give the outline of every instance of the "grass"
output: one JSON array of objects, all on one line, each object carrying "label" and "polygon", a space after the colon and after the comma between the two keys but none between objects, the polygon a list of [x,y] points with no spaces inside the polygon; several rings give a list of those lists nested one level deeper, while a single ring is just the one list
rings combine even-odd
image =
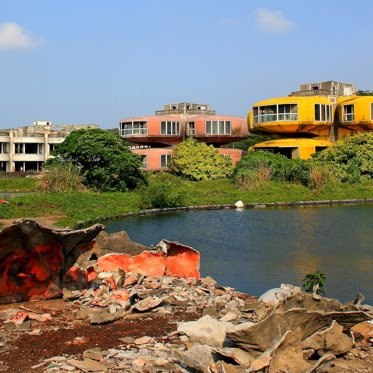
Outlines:
[{"label": "grass", "polygon": [[[10,204],[0,205],[0,218],[11,219],[26,217],[34,217],[58,215],[63,217],[56,223],[61,226],[68,226],[72,227],[79,221],[94,221],[140,211],[141,196],[136,191],[124,193],[107,193],[81,192],[76,191],[67,193],[36,193],[10,199]],[[227,179],[198,182],[184,182],[185,205],[232,204],[241,199],[245,204],[254,203],[287,202],[313,200],[322,200],[361,199],[373,197],[373,183],[351,184],[337,184],[323,188],[319,192],[314,192],[299,184],[272,182],[263,183],[260,187],[249,191],[241,191]]]},{"label": "grass", "polygon": [[36,185],[37,179],[33,178],[17,177],[8,178],[4,177],[0,177],[0,192],[24,192],[35,191],[36,189]]}]

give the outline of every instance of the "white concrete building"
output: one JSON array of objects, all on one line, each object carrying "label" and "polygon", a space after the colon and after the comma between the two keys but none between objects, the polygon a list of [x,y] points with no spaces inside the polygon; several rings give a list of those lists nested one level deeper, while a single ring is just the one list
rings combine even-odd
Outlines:
[{"label": "white concrete building", "polygon": [[64,140],[72,131],[82,129],[98,128],[97,124],[83,125],[78,124],[74,125],[55,125],[50,122],[42,121],[36,121],[33,125],[12,129],[0,130],[0,171],[10,172],[19,171],[40,171],[44,162],[51,157],[51,153],[57,144],[62,143]]}]

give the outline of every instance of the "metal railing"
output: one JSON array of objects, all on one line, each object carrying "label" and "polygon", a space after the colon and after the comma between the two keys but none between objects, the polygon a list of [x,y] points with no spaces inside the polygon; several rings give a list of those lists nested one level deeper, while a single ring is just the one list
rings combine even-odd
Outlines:
[{"label": "metal railing", "polygon": [[120,131],[120,135],[126,137],[126,136],[143,135],[147,135],[147,128],[139,128],[137,129],[121,129]]},{"label": "metal railing", "polygon": [[281,113],[277,114],[262,114],[255,116],[254,117],[254,123],[258,123],[278,121],[294,121],[298,120],[298,113]]}]

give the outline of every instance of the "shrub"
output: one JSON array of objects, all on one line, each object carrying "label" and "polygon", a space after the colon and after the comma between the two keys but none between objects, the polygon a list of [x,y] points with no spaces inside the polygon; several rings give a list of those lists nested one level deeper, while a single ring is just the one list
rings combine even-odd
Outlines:
[{"label": "shrub", "polygon": [[315,292],[316,294],[323,295],[325,294],[324,287],[325,282],[326,278],[325,274],[322,273],[318,271],[316,271],[316,272],[308,274],[304,277],[303,282],[303,288],[304,288],[306,292],[311,293]]},{"label": "shrub", "polygon": [[70,162],[74,164],[84,178],[86,185],[99,191],[125,191],[136,187],[146,182],[145,174],[140,171],[141,161],[141,157],[131,152],[113,132],[97,129],[90,129],[88,130],[78,130],[73,132],[65,139],[63,143],[57,145],[56,149],[52,154],[56,156],[63,162]]},{"label": "shrub", "polygon": [[235,171],[235,180],[239,183],[249,175],[252,179],[252,174],[255,174],[257,178],[268,181],[269,174],[271,176],[269,180],[278,181],[285,181],[299,183],[304,185],[308,185],[309,177],[310,164],[308,161],[300,159],[289,159],[280,154],[276,154],[266,151],[254,151],[245,156],[237,165]]},{"label": "shrub", "polygon": [[190,138],[175,147],[170,164],[171,171],[176,175],[182,176],[193,181],[217,179],[231,176],[233,172],[233,167],[231,159],[227,157],[221,156],[215,148],[204,143],[200,143],[193,139]]},{"label": "shrub", "polygon": [[184,194],[185,190],[183,182],[175,176],[165,172],[160,172],[150,176],[148,180],[148,186],[142,186],[139,190],[141,201],[141,208],[147,209],[150,208],[156,208],[173,207],[182,206],[184,202]]},{"label": "shrub", "polygon": [[337,181],[334,175],[329,166],[325,165],[320,165],[314,164],[313,166],[312,164],[309,173],[309,181],[308,185],[310,189],[315,190],[319,190],[329,184],[333,184]]},{"label": "shrub", "polygon": [[259,165],[256,169],[249,169],[241,171],[235,178],[235,182],[242,191],[255,189],[261,187],[265,183],[271,180],[273,172],[271,168],[268,166],[263,165]]},{"label": "shrub", "polygon": [[338,179],[343,182],[349,182],[354,183],[363,180],[373,180],[373,133],[369,132],[358,134],[344,139],[344,140],[335,144],[335,145],[316,154],[314,161],[315,164],[328,165]]},{"label": "shrub", "polygon": [[83,183],[83,178],[79,174],[73,164],[69,163],[58,163],[54,162],[49,166],[46,167],[41,176],[38,180],[36,184],[37,188],[38,189],[44,192],[68,192],[76,190],[81,191],[87,190]]}]

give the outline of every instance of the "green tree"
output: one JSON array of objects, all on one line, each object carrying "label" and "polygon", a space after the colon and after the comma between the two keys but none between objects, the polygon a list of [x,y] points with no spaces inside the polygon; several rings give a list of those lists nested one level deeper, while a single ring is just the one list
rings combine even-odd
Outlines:
[{"label": "green tree", "polygon": [[70,162],[75,165],[84,178],[86,185],[100,191],[123,191],[134,188],[146,181],[145,176],[139,169],[141,165],[141,158],[130,151],[115,134],[109,131],[98,129],[91,129],[87,130],[78,130],[73,132],[66,138],[64,142],[58,145],[53,153],[56,158],[50,162],[56,163],[56,159],[62,162]]},{"label": "green tree", "polygon": [[351,182],[357,182],[361,180],[373,180],[373,133],[369,132],[364,132],[344,139],[343,141],[337,143],[333,146],[326,149],[321,152],[317,153],[313,161],[315,163],[329,166],[335,175],[340,181]]},{"label": "green tree", "polygon": [[174,174],[188,178],[188,179],[197,181],[201,180],[216,179],[230,177],[233,172],[233,166],[230,158],[219,155],[218,151],[212,146],[204,143],[200,143],[190,137],[189,139],[176,146],[173,152],[171,162],[169,166]]}]

